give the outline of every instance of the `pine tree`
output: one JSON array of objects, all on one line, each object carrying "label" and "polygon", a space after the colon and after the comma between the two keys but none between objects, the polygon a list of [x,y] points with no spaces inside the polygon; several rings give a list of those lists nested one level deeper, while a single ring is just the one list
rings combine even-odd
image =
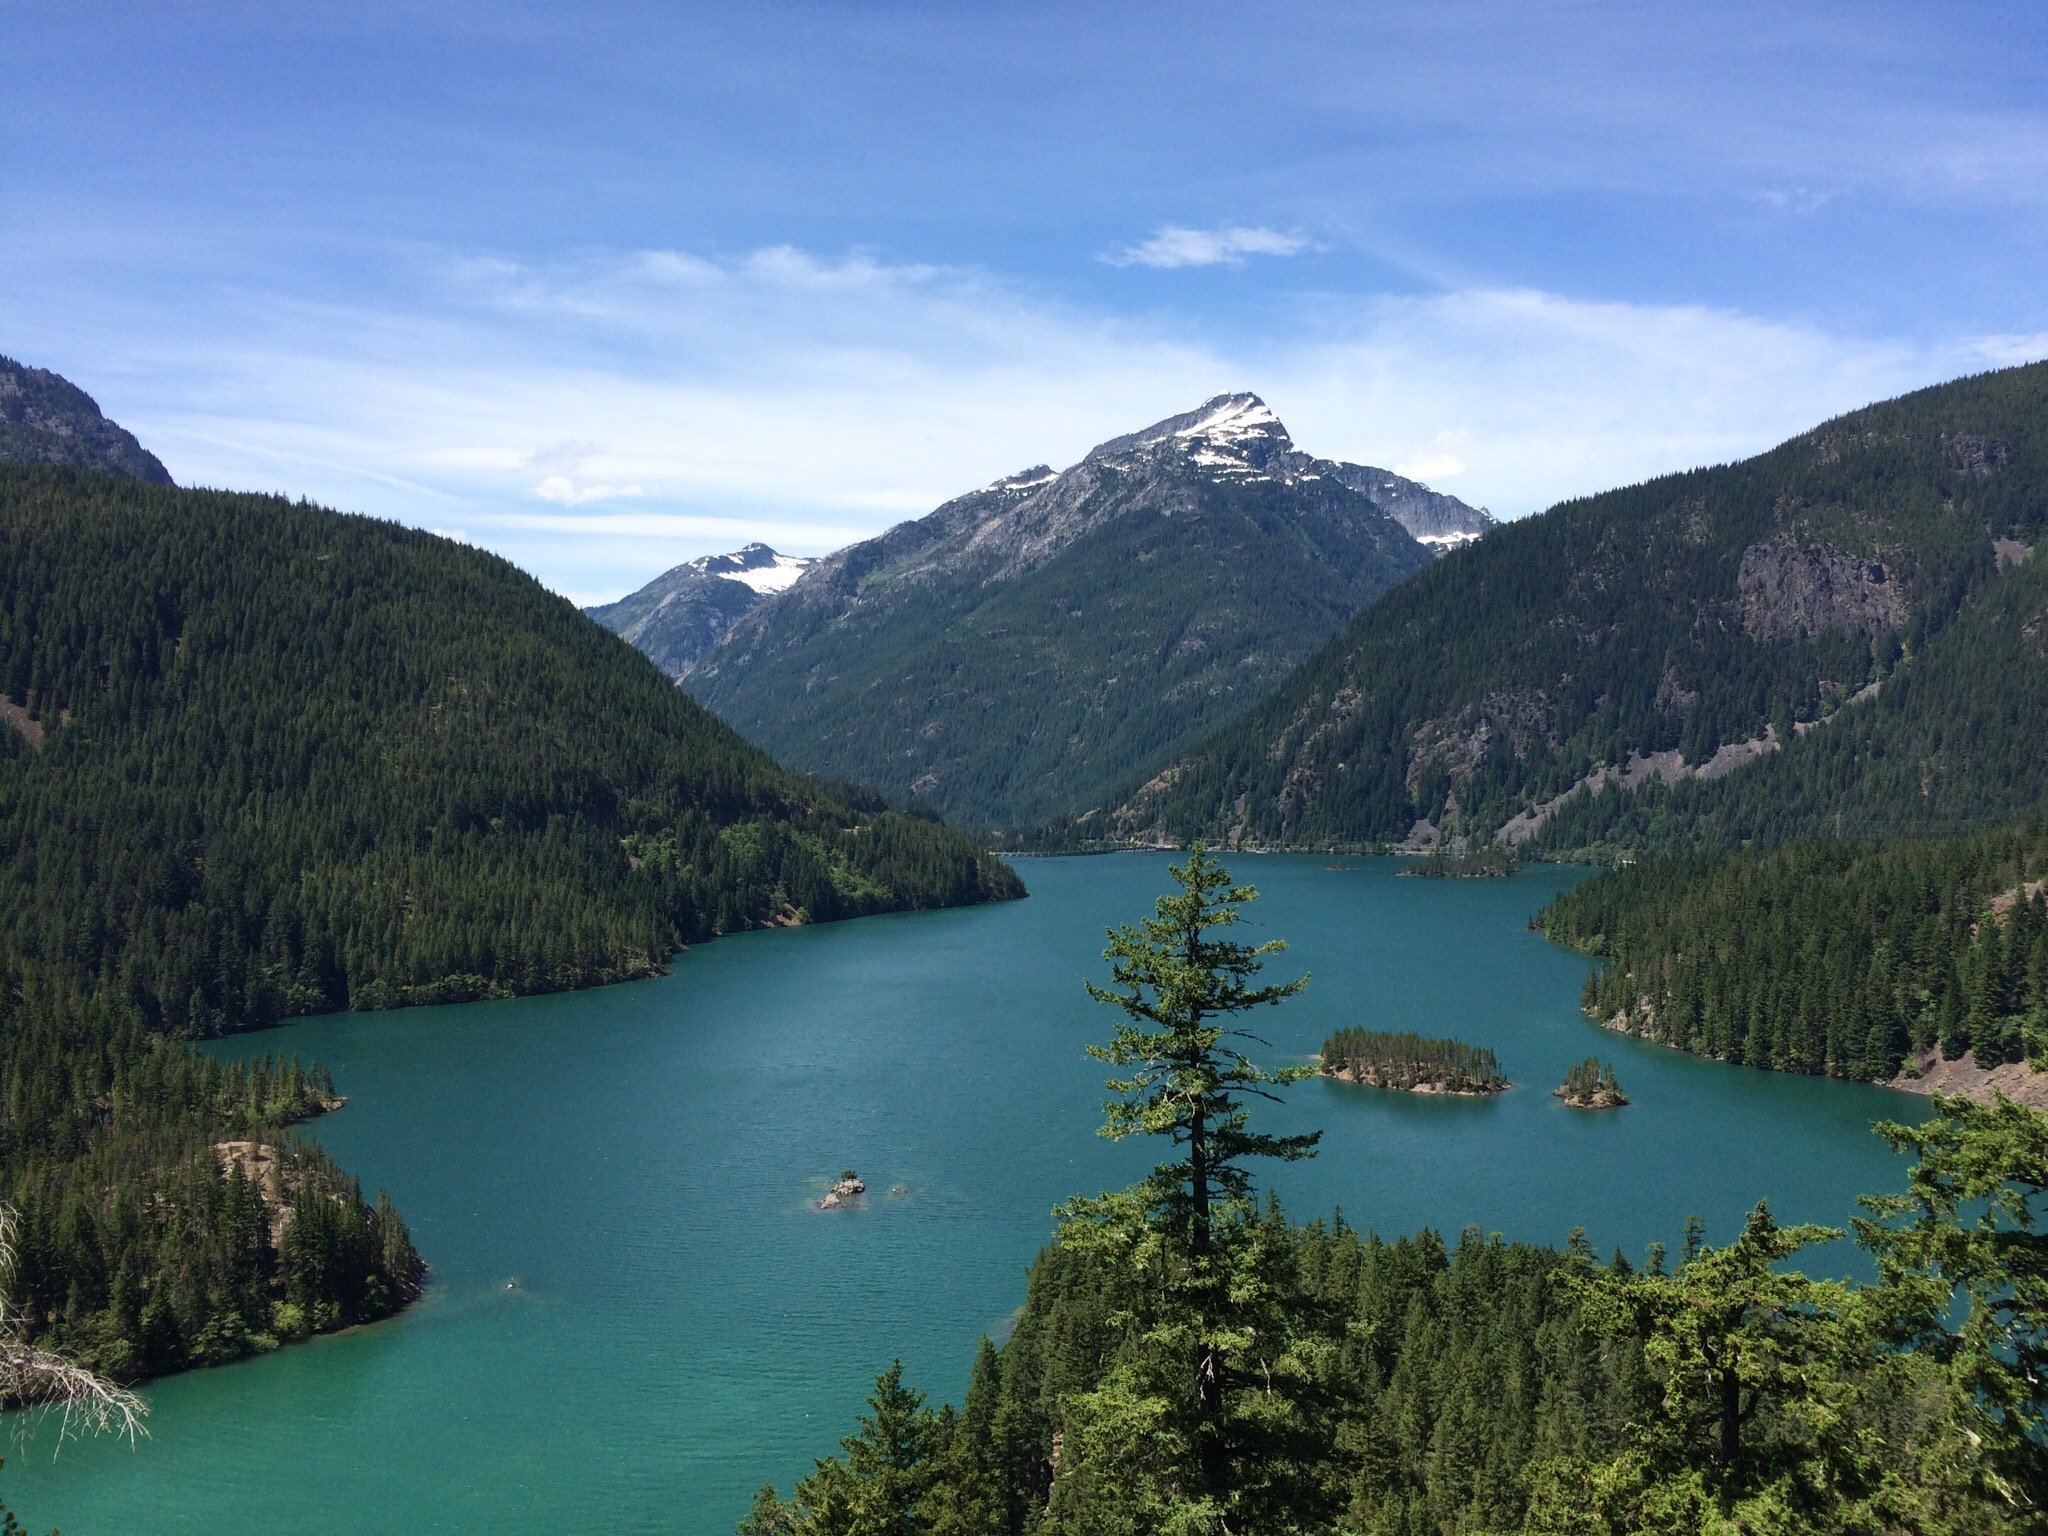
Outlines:
[{"label": "pine tree", "polygon": [[1859,1239],[1878,1256],[1890,1326],[1897,1340],[1950,1367],[1953,1405],[1968,1440],[1988,1447],[1991,1463],[1983,1491],[1998,1504],[2048,1525],[2048,1118],[2000,1095],[1991,1106],[1937,1096],[1937,1118],[1917,1127],[1885,1122],[1876,1128],[1894,1147],[1917,1155],[1907,1194],[1866,1197],[1862,1202],[1876,1219],[1857,1222]]},{"label": "pine tree", "polygon": [[[1232,1512],[1251,1512],[1271,1529],[1288,1500],[1311,1492],[1261,1477],[1278,1470],[1272,1451],[1281,1441],[1304,1432],[1305,1375],[1291,1354],[1288,1281],[1279,1262],[1275,1229],[1253,1207],[1254,1161],[1311,1157],[1319,1134],[1274,1136],[1251,1129],[1248,1101],[1313,1073],[1312,1067],[1264,1069],[1244,1054],[1244,1045],[1265,1043],[1234,1021],[1298,994],[1308,979],[1261,984],[1257,973],[1285,941],[1249,945],[1216,935],[1243,920],[1240,908],[1256,898],[1197,845],[1170,873],[1181,889],[1158,899],[1153,917],[1110,931],[1111,987],[1088,984],[1090,996],[1123,1012],[1110,1041],[1089,1054],[1129,1075],[1111,1078],[1102,1134],[1115,1140],[1140,1134],[1164,1138],[1174,1153],[1131,1191],[1072,1203],[1062,1211],[1061,1243],[1113,1254],[1134,1280],[1132,1322],[1147,1347],[1076,1408],[1077,1460],[1109,1460],[1153,1490],[1156,1518],[1189,1531],[1237,1525]],[[1269,1391],[1257,1402],[1243,1391],[1254,1379]]]}]

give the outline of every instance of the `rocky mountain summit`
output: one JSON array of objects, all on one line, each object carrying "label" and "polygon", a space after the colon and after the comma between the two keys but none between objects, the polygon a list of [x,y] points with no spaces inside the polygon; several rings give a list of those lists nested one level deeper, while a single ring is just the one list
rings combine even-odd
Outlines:
[{"label": "rocky mountain summit", "polygon": [[[1100,445],[1065,471],[1039,464],[954,499],[927,516],[820,560],[796,586],[741,616],[687,676],[688,689],[748,736],[815,772],[857,780],[967,819],[1012,826],[1079,809],[1265,695],[1339,626],[1389,587],[1433,562],[1435,553],[1362,484],[1413,488],[1393,499],[1415,517],[1433,493],[1380,471],[1316,458],[1298,450],[1281,421],[1255,394],[1229,394]],[[1436,518],[1484,519],[1450,497]]]},{"label": "rocky mountain summit", "polygon": [[60,375],[0,356],[0,461],[68,466],[124,476],[161,485],[173,484],[162,462],[142,447],[134,435],[105,417],[92,397]]},{"label": "rocky mountain summit", "polygon": [[643,651],[675,680],[688,676],[702,656],[723,637],[732,624],[766,598],[788,590],[816,561],[780,553],[758,541],[732,553],[699,557],[674,567],[624,599],[584,610],[595,620]]}]

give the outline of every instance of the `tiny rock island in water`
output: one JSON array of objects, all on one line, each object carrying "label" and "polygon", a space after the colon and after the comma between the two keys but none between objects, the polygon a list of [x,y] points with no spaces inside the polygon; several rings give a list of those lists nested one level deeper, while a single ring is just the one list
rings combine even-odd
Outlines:
[{"label": "tiny rock island in water", "polygon": [[850,1205],[866,1192],[866,1184],[853,1169],[845,1169],[817,1205],[818,1210],[840,1209]]},{"label": "tiny rock island in water", "polygon": [[1346,1028],[1329,1036],[1320,1055],[1320,1072],[1337,1080],[1410,1093],[1479,1096],[1501,1092],[1510,1086],[1491,1050],[1449,1040],[1424,1038],[1412,1032],[1395,1033]]},{"label": "tiny rock island in water", "polygon": [[1601,1063],[1596,1057],[1590,1057],[1569,1069],[1562,1085],[1552,1092],[1568,1107],[1582,1109],[1606,1109],[1624,1107],[1630,1102],[1619,1086],[1611,1064]]}]

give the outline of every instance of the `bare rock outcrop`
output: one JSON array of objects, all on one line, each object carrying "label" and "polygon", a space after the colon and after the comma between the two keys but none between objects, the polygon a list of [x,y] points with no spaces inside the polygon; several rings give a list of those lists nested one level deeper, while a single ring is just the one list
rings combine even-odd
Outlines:
[{"label": "bare rock outcrop", "polygon": [[1802,545],[1788,537],[1750,546],[1741,557],[1737,581],[1737,611],[1743,632],[1762,640],[1800,640],[1831,632],[1871,636],[1904,626],[1908,617],[1908,597],[1902,580],[1886,562],[1825,547]]},{"label": "bare rock outcrop", "polygon": [[1917,1058],[1885,1086],[1924,1095],[1941,1094],[1990,1103],[1998,1093],[2040,1111],[2048,1112],[2048,1072],[2025,1063],[2006,1063],[1987,1068],[1979,1066],[1969,1052],[1956,1059],[1943,1058],[1938,1051],[1930,1051]]}]

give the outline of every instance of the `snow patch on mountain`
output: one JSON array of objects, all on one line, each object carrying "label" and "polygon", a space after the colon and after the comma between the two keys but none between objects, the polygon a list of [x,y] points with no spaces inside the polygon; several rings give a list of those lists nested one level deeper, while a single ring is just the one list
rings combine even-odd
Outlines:
[{"label": "snow patch on mountain", "polygon": [[790,556],[776,553],[770,564],[737,570],[721,570],[716,574],[748,587],[757,593],[765,595],[784,591],[794,584],[815,561],[810,558]]},{"label": "snow patch on mountain", "polygon": [[1283,437],[1286,431],[1273,412],[1255,395],[1240,394],[1219,397],[1205,404],[1198,420],[1175,431],[1174,436],[1184,438],[1203,438],[1215,443],[1233,443],[1250,436],[1269,437],[1277,429]]},{"label": "snow patch on mountain", "polygon": [[1003,477],[980,488],[975,494],[985,494],[991,492],[1033,489],[1059,479],[1059,472],[1044,464],[1039,464],[1018,473]]},{"label": "snow patch on mountain", "polygon": [[687,572],[734,581],[763,596],[787,590],[817,561],[813,558],[785,555],[758,541],[732,553],[698,557],[671,571],[663,580],[670,580]]}]

